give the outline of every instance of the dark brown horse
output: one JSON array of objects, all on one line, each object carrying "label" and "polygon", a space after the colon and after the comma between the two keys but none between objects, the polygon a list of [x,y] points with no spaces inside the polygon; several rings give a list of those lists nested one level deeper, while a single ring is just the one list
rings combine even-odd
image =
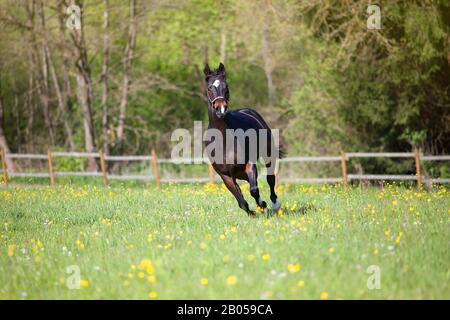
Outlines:
[{"label": "dark brown horse", "polygon": [[[207,93],[209,122],[208,131],[214,131],[220,133],[206,143],[206,149],[213,150],[207,154],[215,170],[219,174],[227,188],[235,197],[240,207],[250,215],[254,215],[243,195],[236,179],[248,181],[250,185],[250,192],[258,207],[264,210],[267,206],[266,202],[261,199],[258,187],[257,178],[258,177],[256,163],[262,157],[267,169],[267,181],[270,187],[270,198],[272,202],[272,207],[276,211],[280,208],[275,191],[275,173],[276,161],[281,155],[281,149],[276,145],[273,133],[261,115],[253,109],[246,108],[232,111],[228,110],[229,94],[224,64],[220,63],[219,68],[212,71],[207,63],[204,70],[207,87]],[[240,132],[240,136],[235,133]],[[243,135],[243,139],[238,138]],[[251,140],[254,135],[255,140]]]}]

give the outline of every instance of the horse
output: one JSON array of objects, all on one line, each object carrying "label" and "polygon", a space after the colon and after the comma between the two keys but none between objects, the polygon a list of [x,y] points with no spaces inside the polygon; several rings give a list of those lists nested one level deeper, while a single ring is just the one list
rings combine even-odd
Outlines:
[{"label": "horse", "polygon": [[[244,180],[250,184],[250,194],[255,199],[257,207],[262,211],[266,211],[267,203],[261,199],[258,187],[258,176],[256,162],[262,157],[268,170],[266,179],[270,189],[270,197],[274,212],[278,212],[280,207],[275,190],[276,177],[275,173],[276,161],[284,155],[281,147],[275,145],[273,133],[261,115],[253,109],[247,108],[232,110],[228,107],[230,96],[226,76],[225,66],[221,62],[217,69],[211,70],[208,64],[205,64],[204,72],[206,84],[206,98],[208,106],[208,115],[209,121],[208,130],[214,130],[220,133],[216,138],[205,141],[205,148],[213,151],[208,153],[208,157],[213,168],[221,178],[227,188],[237,200],[239,207],[245,211],[250,216],[255,216],[255,212],[250,209],[236,180]],[[247,132],[256,132],[256,147],[248,138],[251,134],[246,135]],[[239,131],[244,133],[244,142],[238,139],[235,133]],[[231,143],[232,147],[228,148]]]}]

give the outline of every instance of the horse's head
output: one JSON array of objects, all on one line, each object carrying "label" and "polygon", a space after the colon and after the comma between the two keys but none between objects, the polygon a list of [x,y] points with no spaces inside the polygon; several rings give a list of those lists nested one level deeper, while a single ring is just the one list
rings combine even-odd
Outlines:
[{"label": "horse's head", "polygon": [[207,85],[207,89],[206,94],[208,101],[208,105],[212,110],[218,118],[224,117],[228,109],[229,93],[228,87],[226,82],[225,69],[224,65],[220,62],[219,68],[212,71],[207,63],[204,69],[205,78]]}]

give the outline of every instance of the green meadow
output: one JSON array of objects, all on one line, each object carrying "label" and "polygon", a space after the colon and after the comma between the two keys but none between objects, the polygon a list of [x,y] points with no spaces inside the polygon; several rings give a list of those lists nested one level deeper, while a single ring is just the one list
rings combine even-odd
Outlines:
[{"label": "green meadow", "polygon": [[[101,187],[97,186],[60,185],[52,188],[36,185],[29,187],[4,187],[0,189],[0,298],[5,299],[404,299],[450,299],[450,190],[436,185],[431,192],[418,193],[416,189],[389,183],[384,189],[352,187],[346,194],[341,185],[332,186],[282,185],[277,189],[282,206],[281,212],[259,212],[256,218],[247,217],[223,185],[199,184],[185,185],[165,184],[158,191],[154,185]],[[251,207],[256,207],[244,184],[243,190]],[[262,197],[268,201],[268,188],[262,185]]]}]

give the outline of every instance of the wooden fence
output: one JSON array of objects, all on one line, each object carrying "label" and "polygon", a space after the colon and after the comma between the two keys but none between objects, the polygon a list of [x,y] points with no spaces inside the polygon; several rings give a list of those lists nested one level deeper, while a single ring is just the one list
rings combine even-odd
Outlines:
[{"label": "wooden fence", "polygon": [[[118,156],[106,155],[101,151],[97,153],[75,152],[53,152],[49,149],[47,154],[6,154],[4,150],[0,150],[3,181],[7,185],[10,177],[43,177],[50,178],[50,183],[53,187],[56,177],[63,176],[102,177],[104,184],[108,185],[110,180],[132,180],[155,181],[159,189],[161,183],[170,182],[178,183],[201,182],[214,182],[217,176],[206,158],[187,159],[159,159],[154,149],[149,155],[130,155]],[[281,159],[278,163],[331,162],[340,162],[342,175],[338,177],[328,178],[286,178],[281,182],[292,183],[335,183],[342,182],[347,192],[349,182],[356,180],[417,180],[418,189],[422,191],[422,184],[425,179],[428,184],[435,183],[450,183],[450,179],[424,177],[421,172],[421,161],[450,161],[450,155],[423,155],[417,148],[415,152],[407,153],[391,152],[387,153],[375,153],[353,152],[347,153],[343,152],[338,156],[331,156],[289,157]],[[347,174],[347,162],[352,158],[413,158],[415,161],[416,175],[365,174]],[[182,178],[178,179],[161,177],[159,166],[165,163],[179,164],[200,163],[208,163],[208,177],[200,178]],[[94,158],[98,159],[101,171],[94,172],[80,171],[58,171],[54,164],[54,157],[85,158]],[[148,161],[151,175],[120,175],[108,173],[106,162],[114,161],[130,162],[139,161]],[[13,159],[46,160],[49,172],[11,172],[6,166],[6,158]]]}]

